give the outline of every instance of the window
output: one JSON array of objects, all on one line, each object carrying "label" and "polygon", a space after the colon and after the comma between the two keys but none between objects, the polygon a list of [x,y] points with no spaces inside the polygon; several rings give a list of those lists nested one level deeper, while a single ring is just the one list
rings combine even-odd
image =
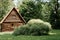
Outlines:
[{"label": "window", "polygon": [[13,27],[13,24],[12,25]]}]

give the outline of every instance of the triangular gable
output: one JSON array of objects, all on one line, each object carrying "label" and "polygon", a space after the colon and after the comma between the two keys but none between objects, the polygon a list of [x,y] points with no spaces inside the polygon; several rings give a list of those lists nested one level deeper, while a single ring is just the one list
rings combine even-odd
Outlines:
[{"label": "triangular gable", "polygon": [[10,12],[9,11],[5,17],[4,17],[0,23],[3,23],[4,21],[8,16],[11,12],[13,10],[14,10],[18,13],[19,17],[23,20],[24,23],[26,23],[22,16],[21,17],[21,13],[20,15],[18,11],[15,7],[11,9]]}]

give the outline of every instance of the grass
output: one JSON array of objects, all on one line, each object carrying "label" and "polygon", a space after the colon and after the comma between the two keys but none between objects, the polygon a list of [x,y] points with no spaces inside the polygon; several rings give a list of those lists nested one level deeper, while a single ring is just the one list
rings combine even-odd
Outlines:
[{"label": "grass", "polygon": [[0,35],[0,40],[60,40],[60,30],[53,30],[52,33],[56,33],[57,34],[50,35],[38,36],[28,36],[22,35],[18,36],[14,36],[10,34],[8,34]]}]

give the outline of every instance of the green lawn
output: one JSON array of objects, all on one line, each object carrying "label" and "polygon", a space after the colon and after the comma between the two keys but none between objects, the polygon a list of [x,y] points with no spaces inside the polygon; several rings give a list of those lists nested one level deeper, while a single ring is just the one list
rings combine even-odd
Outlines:
[{"label": "green lawn", "polygon": [[53,30],[52,33],[57,33],[52,35],[39,36],[22,36],[24,35],[17,36],[9,35],[11,34],[0,35],[0,40],[60,40],[60,30]]}]

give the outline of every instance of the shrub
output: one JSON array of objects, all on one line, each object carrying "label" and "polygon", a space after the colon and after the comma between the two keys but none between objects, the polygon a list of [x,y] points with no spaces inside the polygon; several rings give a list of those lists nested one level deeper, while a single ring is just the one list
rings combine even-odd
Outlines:
[{"label": "shrub", "polygon": [[[41,35],[48,34],[51,30],[52,29],[50,25],[50,27],[44,23],[35,23],[33,24],[29,24],[30,26],[30,33],[33,33],[30,35]],[[34,33],[36,34],[33,34]]]},{"label": "shrub", "polygon": [[42,21],[43,20],[37,19],[33,19],[29,21],[28,22],[27,24],[32,26],[29,27],[33,27],[31,28],[35,27],[34,29],[34,31],[36,27],[38,29],[36,30],[40,30],[38,34],[40,33],[40,35],[47,34],[52,30],[51,25],[50,23]]},{"label": "shrub", "polygon": [[21,27],[16,29],[14,32],[15,35],[44,35],[49,33],[51,29],[52,29],[50,24],[47,22],[41,21],[43,20],[38,19],[36,20],[35,19],[28,21],[29,22],[25,25],[21,26]]},{"label": "shrub", "polygon": [[40,19],[30,19],[32,20],[28,21],[28,24],[37,23],[41,23],[45,22]]},{"label": "shrub", "polygon": [[30,32],[29,30],[30,35],[42,35],[40,33],[40,29],[39,24],[34,24],[36,23],[32,24],[28,24],[31,26],[29,26],[30,28]]},{"label": "shrub", "polygon": [[27,35],[29,30],[29,27],[26,27],[29,25],[25,25],[21,26],[15,29],[13,33],[13,35]]}]

